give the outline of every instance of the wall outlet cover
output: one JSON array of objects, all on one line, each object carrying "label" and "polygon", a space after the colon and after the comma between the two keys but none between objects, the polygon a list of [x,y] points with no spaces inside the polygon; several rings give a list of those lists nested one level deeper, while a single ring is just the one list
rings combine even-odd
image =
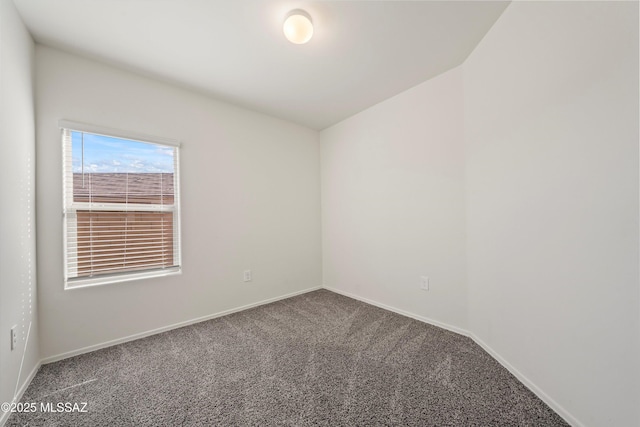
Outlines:
[{"label": "wall outlet cover", "polygon": [[11,329],[11,350],[14,350],[17,346],[17,325],[14,325]]}]

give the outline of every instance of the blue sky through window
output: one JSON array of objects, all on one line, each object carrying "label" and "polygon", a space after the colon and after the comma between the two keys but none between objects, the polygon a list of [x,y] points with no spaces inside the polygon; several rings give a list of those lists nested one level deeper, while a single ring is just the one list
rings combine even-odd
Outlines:
[{"label": "blue sky through window", "polygon": [[72,152],[73,172],[96,173],[174,173],[174,149],[170,147],[113,137],[84,133],[84,163],[82,145],[83,133],[74,131],[72,135]]}]

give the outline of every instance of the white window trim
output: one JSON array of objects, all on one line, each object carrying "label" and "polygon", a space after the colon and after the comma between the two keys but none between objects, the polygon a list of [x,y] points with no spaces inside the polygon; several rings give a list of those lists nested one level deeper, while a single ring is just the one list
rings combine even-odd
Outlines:
[{"label": "white window trim", "polygon": [[153,278],[177,275],[182,274],[182,268],[181,266],[159,270],[151,270],[139,272],[126,272],[119,275],[115,274],[106,276],[92,278],[78,279],[74,279],[71,285],[67,282],[65,282],[65,290],[70,290],[117,283]]},{"label": "white window trim", "polygon": [[[75,215],[77,210],[81,210],[90,206],[102,210],[123,211],[122,207],[114,203],[106,203],[100,204],[81,202],[64,202],[63,223],[64,284],[64,290],[80,289],[88,287],[125,282],[144,279],[178,275],[182,274],[182,239],[180,215],[181,211],[180,204],[180,193],[179,150],[176,150],[174,162],[175,166],[175,184],[178,189],[177,197],[175,197],[173,206],[157,205],[129,204],[129,208],[133,207],[137,210],[150,211],[169,211],[177,213],[174,217],[174,232],[178,237],[177,266],[170,268],[132,272],[125,272],[118,274],[88,278],[76,278],[70,279],[67,275],[67,267],[68,263],[67,254],[68,242],[67,223],[65,216],[71,214]],[[171,146],[181,148],[181,141],[160,137],[147,135],[131,131],[127,131],[66,120],[58,120],[59,129],[90,133],[104,136],[121,138],[146,143],[151,143]],[[63,180],[66,172],[63,158]]]},{"label": "white window trim", "polygon": [[147,143],[153,143],[173,146],[177,147],[181,147],[181,142],[177,140],[154,136],[136,132],[92,125],[88,124],[66,120],[59,120],[58,125],[60,129],[66,129],[74,131],[85,132],[110,137],[114,137]]}]

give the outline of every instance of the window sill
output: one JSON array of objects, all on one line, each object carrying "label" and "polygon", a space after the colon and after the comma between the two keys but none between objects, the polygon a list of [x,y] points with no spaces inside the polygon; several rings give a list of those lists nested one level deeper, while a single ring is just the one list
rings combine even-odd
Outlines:
[{"label": "window sill", "polygon": [[175,268],[126,274],[105,276],[100,277],[66,280],[64,288],[66,290],[71,290],[75,289],[119,283],[138,280],[176,275],[180,275],[182,271],[181,267],[175,267]]}]

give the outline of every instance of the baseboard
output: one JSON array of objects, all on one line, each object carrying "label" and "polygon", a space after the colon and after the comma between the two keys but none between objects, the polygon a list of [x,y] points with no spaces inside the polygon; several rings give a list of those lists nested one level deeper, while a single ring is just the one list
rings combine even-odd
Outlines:
[{"label": "baseboard", "polygon": [[71,351],[48,357],[42,360],[40,364],[47,364],[82,354],[147,337],[153,335],[165,332],[231,314],[274,302],[317,290],[322,288],[322,286],[318,286],[271,298],[242,306],[189,320],[143,332],[97,344]]},{"label": "baseboard", "polygon": [[[41,365],[49,363],[131,341],[186,326],[209,320],[256,307],[310,292],[323,288],[328,290],[407,317],[451,331],[470,338],[488,353],[568,423],[574,427],[585,427],[584,425],[530,380],[487,344],[474,334],[464,329],[428,318],[347,292],[326,286],[318,286],[272,298],[205,316],[117,339],[49,357],[42,360],[34,367],[14,398],[14,402],[19,401],[39,369]],[[0,427],[4,426],[9,417],[10,413],[1,413],[0,418]]]},{"label": "baseboard", "polygon": [[347,292],[327,286],[323,286],[323,288],[328,290],[366,303],[401,315],[412,318],[419,321],[451,331],[464,336],[469,336],[469,332],[461,328],[425,317],[409,312],[366,298]]},{"label": "baseboard", "polygon": [[551,408],[569,424],[574,427],[586,427],[578,420],[547,394],[498,353],[487,344],[474,334],[467,335],[477,344],[487,352],[539,398]]},{"label": "baseboard", "polygon": [[457,327],[409,312],[347,292],[324,285],[323,288],[328,290],[366,303],[407,317],[451,331],[470,338],[494,358],[499,363],[512,374],[522,383],[569,424],[574,427],[585,427],[583,424],[530,380],[487,344],[474,334],[461,328]]},{"label": "baseboard", "polygon": [[[32,381],[42,364],[41,360],[40,362],[36,363],[34,367],[25,380],[22,385],[18,390],[11,403],[15,403],[20,401],[24,393]],[[4,426],[11,414],[11,412],[4,412],[0,411],[0,427]]]}]

